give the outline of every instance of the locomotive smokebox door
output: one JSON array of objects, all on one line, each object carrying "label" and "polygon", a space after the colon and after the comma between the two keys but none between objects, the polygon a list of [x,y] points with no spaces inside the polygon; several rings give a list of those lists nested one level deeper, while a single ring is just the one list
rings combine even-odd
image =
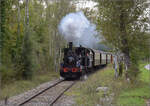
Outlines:
[{"label": "locomotive smokebox door", "polygon": [[72,50],[73,44],[73,42],[69,42],[69,49]]}]

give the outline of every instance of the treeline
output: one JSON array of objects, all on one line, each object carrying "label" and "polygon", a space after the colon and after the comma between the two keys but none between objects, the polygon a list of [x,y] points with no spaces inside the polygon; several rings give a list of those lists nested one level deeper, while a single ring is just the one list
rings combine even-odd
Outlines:
[{"label": "treeline", "polygon": [[99,11],[98,25],[98,29],[102,31],[101,32],[105,39],[104,40],[113,50],[114,54],[118,57],[119,68],[119,72],[121,72],[120,76],[122,76],[122,69],[124,63],[124,72],[126,79],[131,79],[129,80],[134,81],[136,79],[140,72],[139,67],[139,61],[143,60],[144,59],[148,59],[150,56],[150,30],[148,25],[149,23],[149,10],[148,12],[149,5],[148,0],[97,0],[98,4],[99,3],[98,7]]},{"label": "treeline", "polygon": [[0,72],[1,82],[4,83],[15,80],[22,79],[32,79],[33,75],[36,73],[45,73],[49,71],[57,71],[61,60],[61,49],[66,43],[64,39],[59,35],[58,30],[58,25],[62,17],[66,15],[67,13],[75,11],[75,7],[72,5],[70,5],[69,1],[65,0],[61,0],[60,2],[54,2],[56,1],[51,2],[48,0],[1,0],[0,3]]}]

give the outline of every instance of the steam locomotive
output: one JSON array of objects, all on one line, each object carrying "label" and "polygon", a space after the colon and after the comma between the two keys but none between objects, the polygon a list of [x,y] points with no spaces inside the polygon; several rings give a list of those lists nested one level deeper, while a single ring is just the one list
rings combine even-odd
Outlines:
[{"label": "steam locomotive", "polygon": [[61,64],[60,72],[60,76],[66,79],[71,78],[78,78],[82,76],[84,74],[90,71],[92,71],[92,69],[97,67],[107,65],[107,64],[112,62],[112,58],[113,58],[111,53],[101,51],[83,47],[82,46],[78,47],[73,47],[73,43],[71,42],[69,42],[69,47],[65,48],[64,49],[64,53],[63,51],[64,55],[63,62]]}]

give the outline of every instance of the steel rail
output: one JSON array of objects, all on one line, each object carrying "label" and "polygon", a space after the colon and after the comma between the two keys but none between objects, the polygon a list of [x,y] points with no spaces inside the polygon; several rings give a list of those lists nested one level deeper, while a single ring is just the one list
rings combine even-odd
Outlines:
[{"label": "steel rail", "polygon": [[65,80],[61,80],[52,85],[44,89],[38,93],[32,96],[26,100],[19,104],[17,105],[20,106],[21,106],[25,104],[34,98],[48,90],[53,87],[54,87],[64,81]]},{"label": "steel rail", "polygon": [[67,87],[63,92],[60,92],[62,93],[55,98],[57,99],[54,99],[52,103],[51,102],[49,106],[53,106],[61,96],[73,86],[76,82],[75,80],[74,82]]}]

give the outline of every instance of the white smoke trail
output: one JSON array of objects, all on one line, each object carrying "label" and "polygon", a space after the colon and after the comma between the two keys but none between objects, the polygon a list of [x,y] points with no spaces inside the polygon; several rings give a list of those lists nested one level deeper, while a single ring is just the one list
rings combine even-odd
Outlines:
[{"label": "white smoke trail", "polygon": [[98,34],[96,30],[96,25],[90,23],[88,19],[85,16],[82,11],[81,12],[71,13],[70,13],[63,18],[60,23],[58,27],[59,29],[60,34],[69,42],[71,42],[72,41],[76,47],[77,46],[82,45],[82,46],[90,48],[95,48],[97,44],[99,41],[98,37],[96,37],[94,36]]}]

